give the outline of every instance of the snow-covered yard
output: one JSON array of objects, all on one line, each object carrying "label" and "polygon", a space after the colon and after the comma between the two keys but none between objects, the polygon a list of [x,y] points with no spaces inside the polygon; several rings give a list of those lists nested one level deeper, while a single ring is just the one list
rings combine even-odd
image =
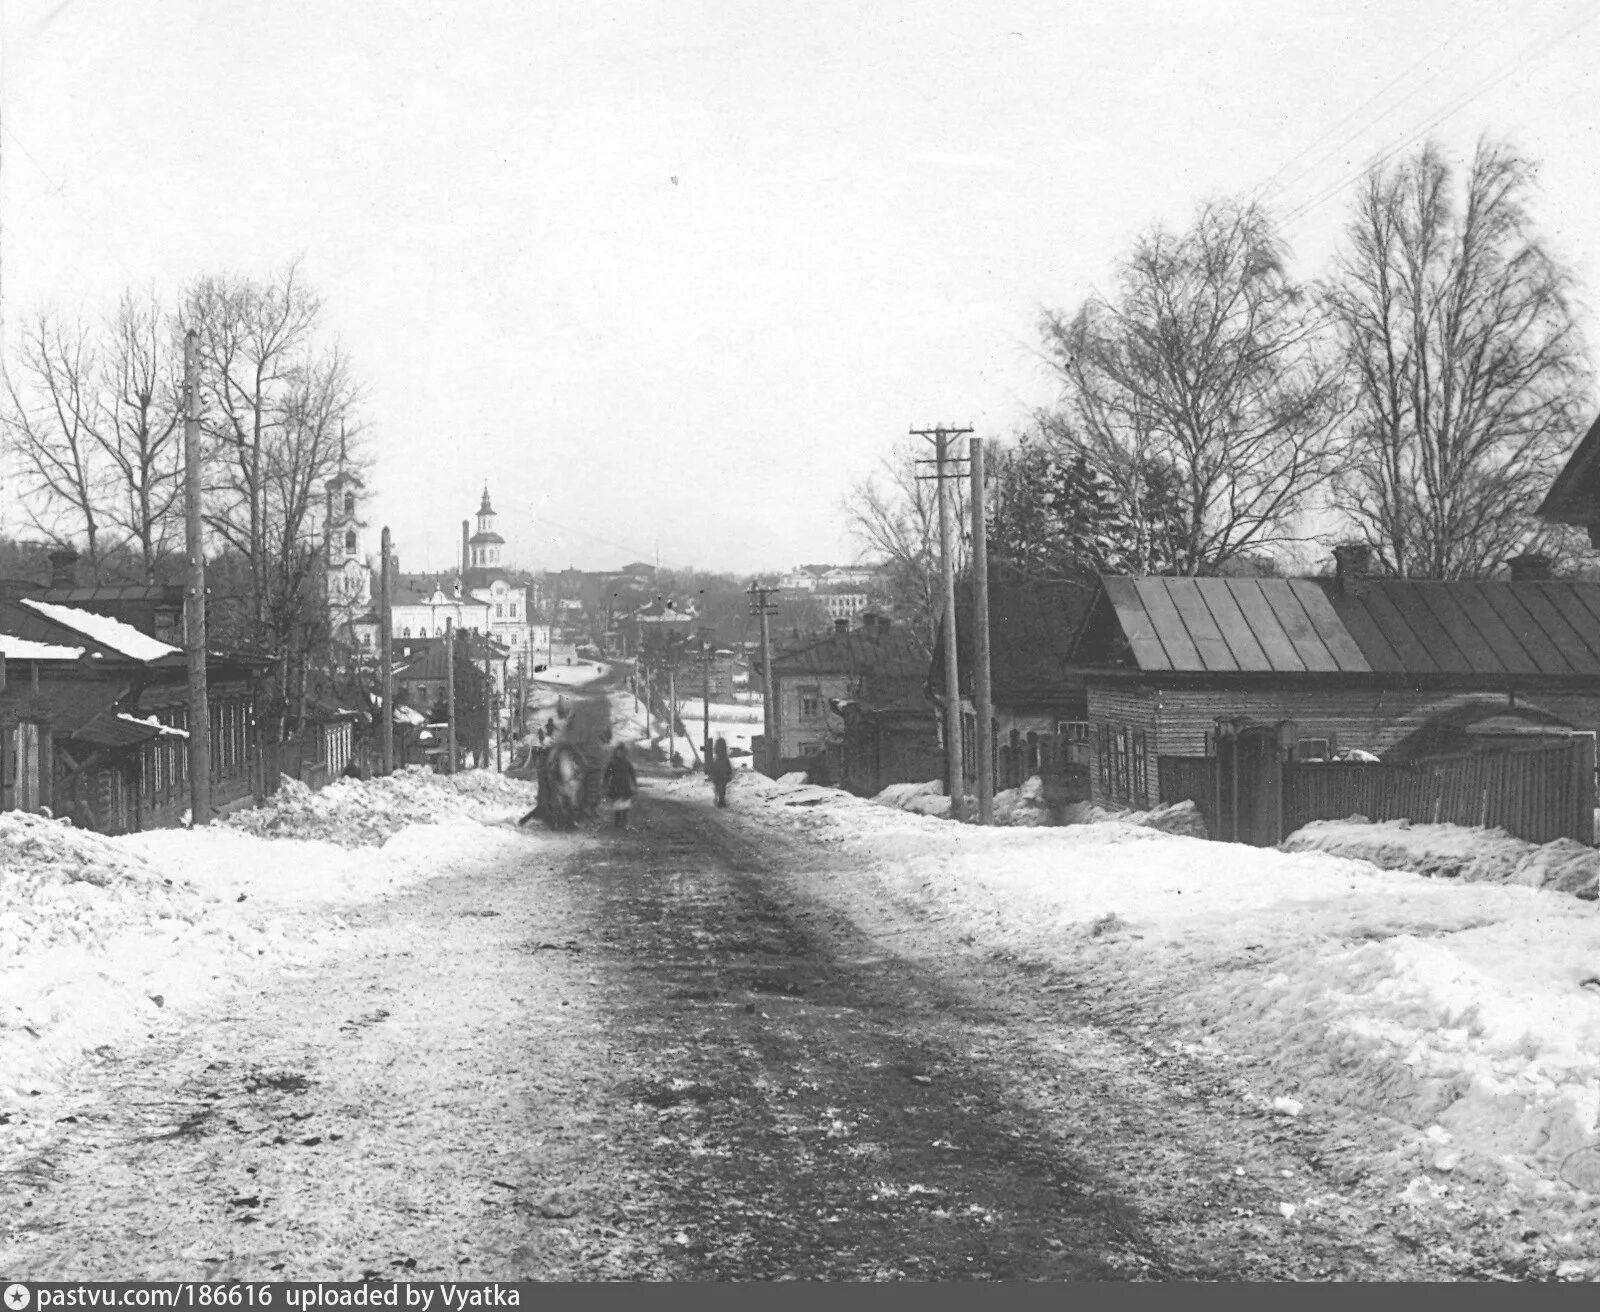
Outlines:
[{"label": "snow-covered yard", "polygon": [[[1574,1216],[1600,1220],[1600,918],[1593,903],[1523,885],[1436,878],[1318,851],[1285,852],[1209,842],[1117,821],[1054,828],[988,829],[953,824],[825,789],[751,776],[734,785],[731,814],[741,823],[802,831],[847,855],[893,903],[938,922],[945,936],[1084,971],[1196,1052],[1246,1056],[1263,1078],[1263,1106],[1289,1116],[1323,1105],[1379,1114],[1374,1168],[1390,1173],[1397,1193],[1418,1204],[1446,1198],[1452,1181],[1469,1180],[1539,1199],[1560,1191]],[[684,797],[707,789],[703,781],[684,778],[670,787]]]}]

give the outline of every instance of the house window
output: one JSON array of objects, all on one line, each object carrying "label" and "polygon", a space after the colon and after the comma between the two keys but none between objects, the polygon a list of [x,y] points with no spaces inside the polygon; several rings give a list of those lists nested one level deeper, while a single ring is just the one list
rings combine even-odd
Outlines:
[{"label": "house window", "polygon": [[500,603],[495,603],[495,616],[497,619],[504,618],[504,606]]},{"label": "house window", "polygon": [[1149,806],[1147,732],[1122,725],[1100,724],[1099,728],[1096,756],[1097,791],[1108,800],[1136,806]]},{"label": "house window", "polygon": [[348,552],[355,552],[357,544],[357,537],[354,528],[346,531],[345,540],[345,547]]},{"label": "house window", "polygon": [[511,602],[509,605],[509,617],[516,620],[518,606],[516,602]]},{"label": "house window", "polygon": [[347,491],[344,495],[343,503],[345,516],[349,516],[355,514],[355,498],[353,492]]},{"label": "house window", "polygon": [[[411,638],[411,631],[410,627],[405,627],[402,634],[403,637],[407,638]],[[409,654],[409,649],[406,649],[403,654]]]},{"label": "house window", "polygon": [[1325,761],[1333,759],[1335,747],[1332,735],[1324,737],[1299,738],[1294,751],[1294,759],[1301,761],[1318,760]]},{"label": "house window", "polygon": [[804,719],[817,719],[821,714],[821,700],[819,687],[804,687],[798,690],[799,694],[800,716]]}]

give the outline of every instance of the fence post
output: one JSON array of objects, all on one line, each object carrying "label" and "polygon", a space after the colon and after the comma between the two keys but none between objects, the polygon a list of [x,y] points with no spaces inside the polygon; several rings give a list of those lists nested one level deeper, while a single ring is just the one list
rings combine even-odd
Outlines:
[{"label": "fence post", "polygon": [[1592,731],[1579,735],[1577,747],[1578,764],[1577,769],[1577,787],[1578,811],[1576,828],[1578,841],[1590,846],[1595,844],[1594,816],[1595,796],[1596,736]]}]

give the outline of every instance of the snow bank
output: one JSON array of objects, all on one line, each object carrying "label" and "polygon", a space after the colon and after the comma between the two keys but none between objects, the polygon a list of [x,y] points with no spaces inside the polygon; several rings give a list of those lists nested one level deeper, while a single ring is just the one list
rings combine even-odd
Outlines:
[{"label": "snow bank", "polygon": [[[60,1089],[77,1063],[182,1026],[184,1015],[219,991],[249,988],[261,969],[302,966],[347,942],[352,932],[330,907],[382,898],[429,878],[450,875],[543,840],[543,835],[486,828],[470,816],[494,817],[503,801],[524,799],[494,775],[389,779],[376,789],[349,780],[317,794],[320,810],[297,822],[337,840],[285,838],[291,823],[280,824],[268,838],[225,824],[199,830],[169,829],[109,838],[24,812],[0,813],[0,1105]],[[382,804],[385,795],[429,801],[427,823],[390,828],[381,847],[372,841],[375,830],[352,812],[363,804]],[[30,1145],[0,1116],[0,1162]],[[291,806],[275,814],[292,817],[307,804],[291,790]]]},{"label": "snow bank", "polygon": [[274,796],[261,807],[234,812],[219,823],[223,826],[266,838],[283,837],[324,840],[344,847],[375,846],[410,825],[466,819],[497,821],[516,817],[532,807],[536,793],[535,785],[486,770],[471,770],[443,776],[415,764],[386,777],[365,780],[339,779],[317,793],[295,780],[284,778]]},{"label": "snow bank", "polygon": [[1363,859],[1388,869],[1402,869],[1437,878],[1458,878],[1467,882],[1514,883],[1595,900],[1600,887],[1600,852],[1566,837],[1540,846],[1515,837],[1498,828],[1473,828],[1448,824],[1415,824],[1405,819],[1375,823],[1354,816],[1346,821],[1314,821],[1287,837],[1281,846],[1288,851],[1320,850]]}]

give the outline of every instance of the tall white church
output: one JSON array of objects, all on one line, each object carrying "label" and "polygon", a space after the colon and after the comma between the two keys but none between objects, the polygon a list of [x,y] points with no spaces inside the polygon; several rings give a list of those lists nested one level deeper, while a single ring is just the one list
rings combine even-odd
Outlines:
[{"label": "tall white church", "polygon": [[[477,530],[471,535],[463,522],[461,557],[455,569],[434,574],[403,574],[396,570],[391,586],[391,623],[394,636],[438,636],[447,615],[457,627],[481,631],[508,649],[511,669],[531,670],[536,663],[528,589],[512,580],[504,568],[505,539],[495,530],[496,516],[486,484],[476,516]],[[358,475],[342,470],[326,484],[326,552],[325,587],[334,637],[370,653],[376,650],[378,632],[376,563],[366,550],[362,505],[365,489]]]}]

